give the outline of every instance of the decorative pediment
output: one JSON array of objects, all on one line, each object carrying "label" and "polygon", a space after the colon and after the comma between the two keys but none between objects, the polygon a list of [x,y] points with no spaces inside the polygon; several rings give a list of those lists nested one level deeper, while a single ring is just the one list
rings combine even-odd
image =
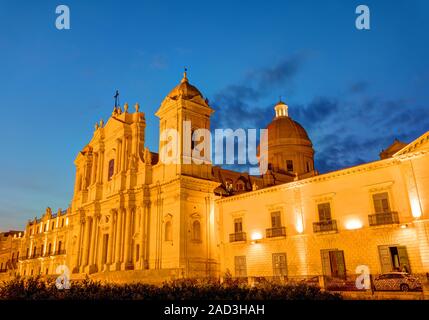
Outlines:
[{"label": "decorative pediment", "polygon": [[327,202],[332,201],[336,193],[335,192],[331,192],[329,193],[325,193],[312,196],[312,198],[317,202],[315,203]]},{"label": "decorative pediment", "polygon": [[201,219],[201,215],[198,213],[194,213],[190,215],[191,220],[192,219],[196,219],[195,220]]},{"label": "decorative pediment", "polygon": [[242,210],[233,212],[230,213],[233,218],[239,218],[244,216],[246,212],[245,210]]},{"label": "decorative pediment", "polygon": [[163,221],[164,222],[171,221],[173,217],[172,214],[169,213],[165,215]]},{"label": "decorative pediment", "polygon": [[394,183],[394,181],[384,181],[386,182],[382,182],[365,186],[364,189],[366,189],[371,193],[379,192],[382,191],[390,189]]}]

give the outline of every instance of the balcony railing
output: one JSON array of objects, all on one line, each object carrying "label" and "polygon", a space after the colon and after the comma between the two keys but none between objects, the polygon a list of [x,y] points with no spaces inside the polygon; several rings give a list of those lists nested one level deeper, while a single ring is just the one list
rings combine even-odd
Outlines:
[{"label": "balcony railing", "polygon": [[266,236],[267,238],[278,237],[282,237],[286,236],[286,228],[284,227],[273,227],[275,228],[270,228],[266,229]]},{"label": "balcony railing", "polygon": [[372,226],[384,225],[393,224],[398,224],[399,222],[398,212],[384,212],[383,213],[379,213],[373,214],[368,216],[369,220],[369,225]]},{"label": "balcony railing", "polygon": [[314,233],[325,232],[333,231],[337,231],[337,224],[336,220],[323,220],[325,221],[314,222],[313,225],[313,229]]},{"label": "balcony railing", "polygon": [[0,273],[6,273],[7,271],[7,269],[0,269]]},{"label": "balcony railing", "polygon": [[244,232],[236,232],[238,233],[233,233],[229,235],[229,238],[230,242],[245,241],[246,241],[246,233]]}]

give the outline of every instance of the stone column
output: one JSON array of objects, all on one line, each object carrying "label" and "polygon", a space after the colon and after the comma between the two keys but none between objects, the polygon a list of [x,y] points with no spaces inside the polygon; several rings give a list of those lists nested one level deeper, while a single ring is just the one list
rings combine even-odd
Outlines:
[{"label": "stone column", "polygon": [[113,252],[114,248],[113,243],[114,243],[115,225],[117,219],[115,216],[113,210],[112,212],[112,221],[111,226],[109,231],[108,242],[108,246],[106,264],[108,265],[112,264],[113,260]]},{"label": "stone column", "polygon": [[89,262],[90,267],[94,262],[95,251],[96,241],[96,230],[97,220],[95,216],[94,216],[92,220],[91,237],[90,241],[91,243],[90,247]]},{"label": "stone column", "polygon": [[74,258],[73,267],[73,273],[77,273],[79,270],[80,261],[79,260],[80,253],[82,249],[81,245],[82,243],[82,235],[84,231],[84,217],[81,217],[81,218],[79,226],[79,231],[77,239],[77,249],[76,254]]},{"label": "stone column", "polygon": [[124,248],[124,269],[130,261],[130,250],[131,230],[131,214],[132,212],[130,208],[126,208],[125,211],[125,229]]},{"label": "stone column", "polygon": [[118,173],[120,170],[121,157],[122,141],[119,139],[117,139],[117,147],[115,169],[115,173]]},{"label": "stone column", "polygon": [[87,216],[85,219],[84,232],[83,246],[82,255],[82,267],[86,266],[88,263],[88,259],[89,255],[88,250],[89,252],[89,237],[91,221],[90,217]]},{"label": "stone column", "polygon": [[92,166],[91,181],[91,185],[96,183],[97,181],[97,176],[98,158],[98,153],[94,153],[93,156]]},{"label": "stone column", "polygon": [[115,263],[119,265],[120,265],[121,261],[121,256],[122,236],[122,209],[118,209],[116,213],[117,219],[116,225],[115,244]]},{"label": "stone column", "polygon": [[101,183],[103,179],[103,173],[104,155],[104,151],[102,150],[100,150],[100,155],[98,161],[99,159],[98,168],[98,172],[97,177],[98,175],[97,182],[100,183]]},{"label": "stone column", "polygon": [[141,229],[142,236],[141,249],[141,259],[142,269],[144,269],[148,268],[149,243],[149,232],[150,228],[149,223],[150,223],[149,216],[149,211],[150,201],[148,200],[144,200],[143,213],[143,219]]},{"label": "stone column", "polygon": [[125,137],[123,142],[122,144],[122,148],[121,165],[121,169],[124,173],[126,170],[126,166],[128,157],[127,156],[128,145],[129,139]]}]

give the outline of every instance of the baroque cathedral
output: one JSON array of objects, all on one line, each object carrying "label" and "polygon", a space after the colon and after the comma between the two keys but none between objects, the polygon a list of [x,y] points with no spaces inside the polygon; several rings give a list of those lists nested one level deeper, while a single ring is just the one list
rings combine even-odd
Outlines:
[{"label": "baroque cathedral", "polygon": [[[28,221],[24,232],[10,231],[0,235],[0,279],[14,276],[55,275],[68,271],[72,280],[88,276],[94,279],[118,282],[155,282],[186,277],[201,278],[214,277],[284,279],[314,276],[343,277],[356,273],[357,266],[366,265],[373,274],[405,269],[416,274],[429,273],[429,131],[409,144],[396,141],[380,154],[380,160],[320,175],[314,167],[314,149],[306,130],[289,115],[288,105],[280,101],[274,106],[273,119],[268,125],[268,170],[257,176],[225,169],[208,163],[197,164],[186,161],[166,164],[159,160],[165,155],[150,151],[145,145],[146,117],[137,103],[132,112],[127,105],[115,106],[109,121],[97,123],[92,138],[77,155],[75,161],[76,171],[73,197],[69,209],[53,212],[49,207],[41,217]],[[210,119],[214,111],[198,89],[190,84],[185,72],[183,79],[163,100],[156,114],[159,119],[160,132],[173,128],[181,137],[185,132],[184,123],[189,120],[193,129],[210,129]],[[180,160],[190,156],[178,148]],[[159,151],[165,153],[164,142],[160,140]]]}]

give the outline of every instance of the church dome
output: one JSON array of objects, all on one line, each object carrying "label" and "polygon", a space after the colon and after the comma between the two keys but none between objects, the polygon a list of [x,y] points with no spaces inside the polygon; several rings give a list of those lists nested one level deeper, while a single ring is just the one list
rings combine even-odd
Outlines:
[{"label": "church dome", "polygon": [[192,99],[196,97],[198,97],[203,98],[203,97],[200,91],[194,86],[190,84],[187,78],[186,72],[185,71],[184,76],[179,85],[178,85],[174,88],[172,90],[168,95],[168,97],[174,100],[176,100],[180,98],[187,99]]},{"label": "church dome", "polygon": [[289,117],[288,111],[288,107],[284,102],[280,101],[274,107],[275,113],[275,117],[267,127],[268,139],[268,146],[267,150],[268,162],[268,168],[274,172],[300,175],[312,173],[314,169],[314,152],[312,143],[306,131],[300,124]]},{"label": "church dome", "polygon": [[311,142],[306,131],[300,124],[289,117],[288,110],[288,106],[284,102],[280,101],[274,107],[276,116],[271,123],[267,126],[268,132],[268,136],[269,144],[274,144],[280,140],[287,139],[293,139],[306,140]]},{"label": "church dome", "polygon": [[309,137],[305,129],[297,122],[293,120],[287,116],[278,116],[267,126],[269,143],[274,142],[280,139],[299,139],[306,140],[311,142]]}]

